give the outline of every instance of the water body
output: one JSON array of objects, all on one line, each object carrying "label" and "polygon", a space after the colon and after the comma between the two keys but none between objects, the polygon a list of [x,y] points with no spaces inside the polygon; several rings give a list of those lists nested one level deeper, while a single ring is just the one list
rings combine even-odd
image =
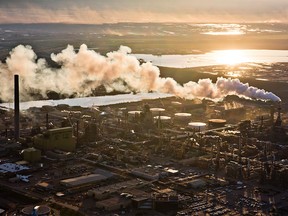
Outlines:
[{"label": "water body", "polygon": [[231,65],[243,63],[267,63],[288,62],[288,50],[216,50],[203,54],[199,54],[177,55],[163,55],[141,54],[134,54],[138,59],[142,59],[148,62],[152,62],[154,65],[166,67],[177,68],[188,68],[209,66],[220,65]]},{"label": "water body", "polygon": [[[70,106],[80,106],[84,107],[101,106],[124,103],[142,101],[142,100],[164,98],[170,97],[174,96],[170,94],[156,93],[140,93],[138,94],[125,94],[106,96],[91,97],[75,98],[70,99],[54,100],[45,100],[33,101],[21,102],[20,105],[20,109],[23,110],[29,109],[31,107],[41,107],[45,105],[54,106],[56,106],[60,104],[66,104]],[[1,106],[4,107],[14,109],[14,103],[2,103]]]}]

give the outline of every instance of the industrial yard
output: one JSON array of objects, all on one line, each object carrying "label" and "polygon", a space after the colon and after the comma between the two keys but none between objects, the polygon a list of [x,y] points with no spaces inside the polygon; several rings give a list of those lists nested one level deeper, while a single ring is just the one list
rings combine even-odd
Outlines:
[{"label": "industrial yard", "polygon": [[225,1],[193,0],[166,1],[162,0],[153,1],[117,0],[93,1],[89,0],[69,1],[10,0],[0,2],[0,216],[228,216],[269,216],[288,215],[288,9],[288,0],[271,1],[267,0],[256,1],[242,0]]},{"label": "industrial yard", "polygon": [[15,102],[15,109],[1,108],[0,177],[0,207],[4,215],[31,215],[34,211],[39,215],[251,215],[285,215],[288,211],[288,194],[286,182],[288,177],[287,142],[287,111],[279,103],[248,100],[230,96],[219,102],[202,99],[186,100],[172,97],[96,107],[70,106],[63,104],[38,108],[33,107],[21,111]]}]

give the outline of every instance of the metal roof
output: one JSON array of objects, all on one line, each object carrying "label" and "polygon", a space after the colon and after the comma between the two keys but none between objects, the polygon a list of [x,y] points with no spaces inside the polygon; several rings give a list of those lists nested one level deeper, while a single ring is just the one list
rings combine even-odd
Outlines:
[{"label": "metal roof", "polygon": [[0,164],[0,173],[5,173],[10,172],[15,173],[20,171],[29,169],[29,167],[25,166],[12,163],[3,163],[5,164]]},{"label": "metal roof", "polygon": [[63,184],[68,187],[74,187],[86,184],[88,184],[92,183],[97,182],[108,179],[109,178],[105,176],[100,174],[89,174],[91,175],[82,176],[74,178],[64,179],[66,180],[61,180],[61,184]]}]

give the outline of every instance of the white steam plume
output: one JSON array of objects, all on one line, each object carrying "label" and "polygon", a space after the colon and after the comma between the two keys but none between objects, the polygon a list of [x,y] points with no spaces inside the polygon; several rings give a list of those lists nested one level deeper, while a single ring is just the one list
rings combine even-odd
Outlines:
[{"label": "white steam plume", "polygon": [[242,83],[237,79],[218,78],[215,84],[209,79],[201,79],[197,83],[191,81],[183,85],[178,84],[173,78],[161,78],[159,68],[153,65],[149,62],[140,64],[136,57],[128,54],[132,51],[129,47],[121,46],[118,51],[110,52],[105,56],[99,54],[92,50],[90,50],[84,44],[80,46],[79,52],[75,52],[74,47],[70,45],[60,53],[51,55],[52,60],[59,64],[62,68],[58,69],[49,67],[44,59],[37,59],[36,55],[30,46],[19,45],[10,52],[10,56],[6,59],[6,63],[0,64],[0,98],[4,101],[8,101],[13,100],[13,74],[20,74],[20,90],[22,100],[30,100],[29,95],[33,92],[40,93],[43,97],[47,97],[46,93],[49,91],[54,91],[62,94],[82,96],[89,95],[93,90],[101,85],[105,86],[108,91],[114,90],[126,92],[147,92],[151,91],[158,92],[175,94],[177,96],[189,99],[198,98],[208,98],[218,100],[228,95],[237,95],[241,97],[264,100],[280,101],[280,98],[270,92]]}]

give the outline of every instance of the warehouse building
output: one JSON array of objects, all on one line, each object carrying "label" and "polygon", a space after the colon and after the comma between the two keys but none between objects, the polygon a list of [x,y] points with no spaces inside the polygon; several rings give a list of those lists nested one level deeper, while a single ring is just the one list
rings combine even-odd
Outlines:
[{"label": "warehouse building", "polygon": [[125,190],[137,187],[142,186],[148,183],[148,182],[143,180],[137,179],[134,179],[126,181],[110,185],[101,187],[99,188],[88,191],[88,195],[95,198],[96,199],[102,199],[106,198],[112,194],[114,193],[123,191],[124,192]]},{"label": "warehouse building", "polygon": [[60,181],[60,184],[64,185],[66,187],[70,187],[68,188],[74,187],[78,187],[86,185],[93,184],[100,182],[109,178],[109,177],[99,174],[91,174],[89,175],[72,178],[66,179]]},{"label": "warehouse building", "polygon": [[142,167],[136,168],[132,170],[131,169],[131,174],[132,174],[137,177],[148,180],[157,180],[159,179],[161,175],[165,175],[165,172],[161,170],[157,169],[153,169],[155,168],[151,166],[146,166]]}]

